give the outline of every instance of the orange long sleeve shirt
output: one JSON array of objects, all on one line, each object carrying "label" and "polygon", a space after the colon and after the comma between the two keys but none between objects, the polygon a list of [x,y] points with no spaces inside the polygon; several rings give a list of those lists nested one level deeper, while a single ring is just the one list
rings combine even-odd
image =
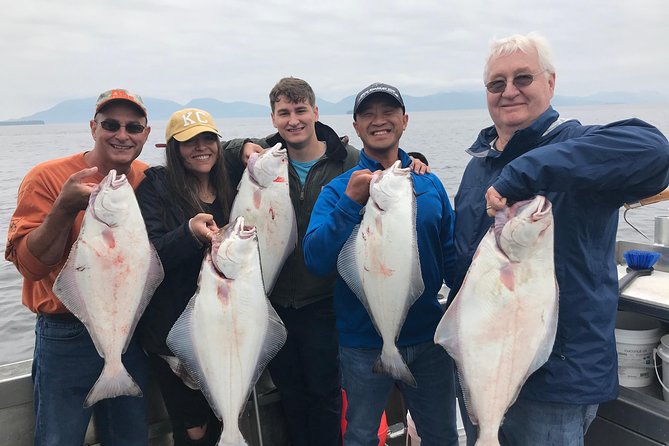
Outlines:
[{"label": "orange long sleeve shirt", "polygon": [[[40,226],[53,206],[64,184],[72,174],[89,167],[84,160],[84,152],[42,163],[30,170],[23,180],[19,188],[16,209],[10,220],[5,254],[5,258],[14,264],[23,277],[22,303],[34,313],[63,313],[68,311],[53,293],[52,288],[55,281],[66,261],[72,246],[78,237],[84,215],[83,211],[78,214],[72,227],[62,257],[56,265],[45,265],[29,251],[27,244],[27,237],[31,231]],[[145,163],[135,159],[126,175],[133,189],[144,179],[143,171],[149,166]],[[87,182],[98,183],[105,177],[98,173],[83,180]]]}]

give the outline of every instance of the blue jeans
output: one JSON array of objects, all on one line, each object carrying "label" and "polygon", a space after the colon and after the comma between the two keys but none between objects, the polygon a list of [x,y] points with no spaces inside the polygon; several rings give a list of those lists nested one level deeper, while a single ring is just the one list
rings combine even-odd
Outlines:
[{"label": "blue jeans", "polygon": [[[508,409],[499,432],[499,438],[501,446],[533,446],[537,445],[550,446],[584,446],[584,437],[597,412],[598,405],[578,405],[532,401],[519,399]],[[476,441],[476,428],[469,419],[464,409],[463,421],[467,435],[467,446],[473,446]]]},{"label": "blue jeans", "polygon": [[[92,414],[95,413],[96,431],[103,446],[144,446],[148,444],[148,429],[145,402],[144,398],[124,396],[101,400],[88,410],[83,408],[84,400],[102,371],[103,360],[98,354],[88,332],[83,324],[70,315],[64,316],[38,315],[35,330],[36,335],[32,370],[35,423],[34,446],[82,445],[84,441],[86,429]],[[148,367],[146,357],[137,342],[133,340],[122,358],[127,370],[144,392],[148,379]]]},{"label": "blue jeans", "polygon": [[373,373],[372,368],[380,353],[381,349],[363,349],[340,347],[340,354],[343,376],[343,385],[346,392],[348,404],[346,415],[347,426],[343,441],[346,446],[377,446],[379,441],[377,434],[380,420],[390,393],[396,383],[415,422],[422,446],[457,446],[458,442],[455,401],[454,366],[453,361],[442,347],[431,342],[427,342],[418,345],[399,348],[400,352],[417,382],[416,389],[394,379],[390,375]]},{"label": "blue jeans", "polygon": [[269,370],[273,381],[280,391],[282,404],[285,412],[293,446],[340,446],[341,406],[341,376],[339,362],[338,342],[332,298],[328,298],[299,308],[286,308],[275,304],[275,309],[287,328],[287,341],[269,365]]}]

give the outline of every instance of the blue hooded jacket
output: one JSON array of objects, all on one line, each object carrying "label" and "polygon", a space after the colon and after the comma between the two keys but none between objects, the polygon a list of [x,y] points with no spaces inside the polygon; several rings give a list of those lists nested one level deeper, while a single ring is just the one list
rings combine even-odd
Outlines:
[{"label": "blue hooded jacket", "polygon": [[[450,286],[454,270],[453,228],[454,216],[447,194],[440,180],[433,174],[416,175],[412,172],[417,205],[417,239],[421,270],[425,288],[424,292],[409,310],[397,342],[398,346],[409,346],[433,340],[435,330],[443,314],[437,295],[444,281]],[[365,155],[364,148],[357,166],[332,180],[322,191],[315,205],[304,241],[305,264],[314,274],[325,275],[336,270],[336,264],[339,253],[355,227],[361,222],[363,206],[351,199],[344,193],[352,173],[357,170],[368,169],[372,171],[383,170],[383,166]],[[382,348],[382,339],[376,331],[366,310],[358,298],[338,274],[334,297],[334,301],[340,345],[352,348]],[[403,167],[408,167],[411,163],[410,157],[400,149],[399,156]]]},{"label": "blue hooded jacket", "polygon": [[491,185],[504,197],[514,202],[539,194],[544,195],[553,203],[555,263],[559,292],[559,316],[556,340],[549,361],[530,377],[521,391],[520,397],[538,401],[578,404],[595,404],[616,398],[618,390],[617,359],[614,332],[618,299],[617,271],[614,258],[619,209],[622,204],[658,193],[669,184],[669,142],[655,127],[637,119],[630,119],[605,125],[583,126],[578,121],[558,119],[558,113],[550,107],[532,125],[515,133],[501,153],[490,146],[498,136],[494,127],[484,128],[468,152],[473,156],[466,168],[455,201],[456,216],[455,237],[457,268],[449,302],[460,288],[478,245],[493,221],[485,212],[485,193]]}]

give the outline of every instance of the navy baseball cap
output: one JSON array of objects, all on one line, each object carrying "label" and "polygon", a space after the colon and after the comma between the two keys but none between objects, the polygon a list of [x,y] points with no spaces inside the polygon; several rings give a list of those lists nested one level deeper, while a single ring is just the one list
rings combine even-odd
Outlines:
[{"label": "navy baseball cap", "polygon": [[383,83],[376,82],[370,85],[359,92],[356,97],[353,110],[354,119],[358,110],[364,101],[373,95],[384,94],[394,99],[405,113],[405,106],[401,95],[399,91],[396,87]]}]

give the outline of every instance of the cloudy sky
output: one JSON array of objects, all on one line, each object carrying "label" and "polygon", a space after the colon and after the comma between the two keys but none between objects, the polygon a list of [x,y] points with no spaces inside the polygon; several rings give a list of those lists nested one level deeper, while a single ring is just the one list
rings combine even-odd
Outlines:
[{"label": "cloudy sky", "polygon": [[377,80],[397,85],[405,95],[419,96],[440,92],[482,89],[482,65],[491,38],[539,30],[551,41],[557,70],[557,94],[581,96],[603,91],[656,91],[666,93],[669,82],[669,7],[665,0],[564,0],[560,1],[408,0],[143,0],[0,0],[2,11],[0,18],[0,120],[18,118],[46,109],[66,99],[93,97],[110,87],[126,87],[142,95],[185,103],[194,98],[211,97],[227,102],[239,100],[265,104],[269,90],[279,78],[290,75],[307,79],[320,97],[334,103]]}]

